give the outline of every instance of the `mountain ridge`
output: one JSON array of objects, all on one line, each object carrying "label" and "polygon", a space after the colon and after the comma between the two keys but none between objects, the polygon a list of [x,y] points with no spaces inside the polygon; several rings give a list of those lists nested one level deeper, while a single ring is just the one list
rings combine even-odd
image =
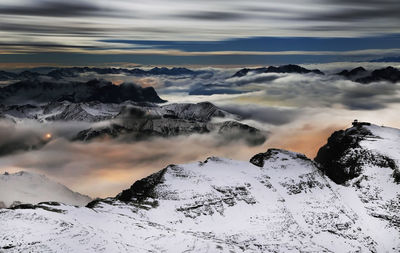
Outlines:
[{"label": "mountain ridge", "polygon": [[240,70],[235,73],[232,77],[241,77],[246,76],[249,72],[253,72],[258,74],[265,73],[296,73],[303,74],[312,73],[320,75],[324,75],[325,74],[321,71],[317,69],[310,70],[297,65],[290,64],[288,65],[284,65],[276,67],[274,66],[265,67],[252,69],[246,68]]},{"label": "mountain ridge", "polygon": [[37,80],[27,80],[18,82],[1,88],[0,101],[3,104],[10,104],[12,105],[24,103],[43,103],[69,101],[74,103],[99,101],[105,103],[119,103],[127,101],[142,102],[149,102],[160,103],[167,102],[160,98],[153,87],[149,87],[143,88],[137,85],[128,83],[124,83],[118,86],[109,81],[94,79],[87,82],[79,82],[69,81],[59,82],[41,81]]},{"label": "mountain ridge", "polygon": [[[357,156],[360,174],[354,175],[339,183],[334,182],[335,177],[322,168],[324,159],[314,161],[299,153],[271,148],[267,152],[254,155],[249,162],[211,157],[202,162],[169,166],[147,177],[137,181],[129,188],[114,197],[96,200],[88,204],[86,208],[76,208],[64,205],[56,206],[47,203],[39,205],[35,209],[9,210],[0,213],[0,224],[5,230],[0,233],[0,243],[16,250],[24,249],[39,250],[49,247],[61,252],[104,250],[121,252],[172,251],[182,252],[186,250],[224,252],[236,251],[243,252],[285,252],[289,251],[318,252],[395,252],[400,249],[400,245],[397,239],[400,234],[399,210],[400,188],[393,176],[400,162],[400,130],[355,121],[353,127],[334,133],[322,150],[329,146],[344,152],[343,158],[347,153],[360,154],[367,152],[376,156],[387,156],[395,162],[396,167],[370,161],[370,156]],[[11,221],[20,215],[29,225],[25,229],[33,238],[17,233],[12,237],[20,243],[14,244],[6,233],[15,230],[16,224]],[[42,221],[29,219],[32,214],[40,215]],[[52,231],[50,236],[40,236],[47,231]],[[43,231],[44,225],[50,223],[51,227]],[[62,227],[63,222],[71,225]]]}]

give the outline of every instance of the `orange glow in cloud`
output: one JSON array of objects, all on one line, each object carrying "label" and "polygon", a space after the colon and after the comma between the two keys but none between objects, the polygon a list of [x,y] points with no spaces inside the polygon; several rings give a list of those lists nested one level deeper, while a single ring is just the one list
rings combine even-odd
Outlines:
[{"label": "orange glow in cloud", "polygon": [[51,138],[53,137],[51,133],[47,133],[44,135],[44,139],[47,140],[53,139]]},{"label": "orange glow in cloud", "polygon": [[122,80],[113,80],[112,83],[117,86],[121,85],[121,84],[125,82]]},{"label": "orange glow in cloud", "polygon": [[268,146],[271,147],[279,148],[301,153],[305,154],[305,155],[311,159],[315,157],[320,147],[326,144],[329,136],[335,131],[346,128],[346,125],[334,125],[327,127],[321,128],[315,127],[309,124],[305,124],[300,128],[292,129],[288,132],[281,132],[277,134],[272,136],[270,140],[267,141]]}]

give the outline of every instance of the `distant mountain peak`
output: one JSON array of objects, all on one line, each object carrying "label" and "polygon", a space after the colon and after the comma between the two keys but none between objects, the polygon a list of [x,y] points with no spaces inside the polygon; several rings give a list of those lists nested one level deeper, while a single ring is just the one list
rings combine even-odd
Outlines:
[{"label": "distant mountain peak", "polygon": [[276,67],[274,66],[265,67],[252,69],[246,68],[240,70],[235,73],[232,77],[242,77],[246,75],[250,72],[257,73],[255,74],[268,73],[296,73],[303,74],[312,73],[320,75],[324,75],[325,74],[321,71],[317,69],[310,70],[297,65],[291,64],[287,65],[284,65]]},{"label": "distant mountain peak", "polygon": [[349,71],[350,70],[344,70],[336,74],[339,75],[344,76],[348,78],[351,78],[358,75],[366,73],[367,71],[366,69],[360,66],[361,67],[357,67]]},{"label": "distant mountain peak", "polygon": [[17,104],[26,103],[43,103],[69,101],[74,103],[98,101],[105,103],[121,103],[127,101],[162,103],[167,101],[160,98],[153,87],[147,87],[143,88],[137,85],[129,83],[125,83],[118,86],[111,82],[100,79],[93,79],[86,82],[62,81],[52,82],[35,79],[20,81],[2,88],[1,87],[0,102],[4,104]]},{"label": "distant mountain peak", "polygon": [[21,204],[36,204],[45,201],[52,201],[61,202],[72,205],[84,205],[91,201],[90,197],[74,192],[65,186],[59,183],[57,183],[51,180],[44,175],[25,171],[21,171],[14,173],[9,173],[7,172],[0,176],[0,199],[5,205],[7,207],[15,206]]}]

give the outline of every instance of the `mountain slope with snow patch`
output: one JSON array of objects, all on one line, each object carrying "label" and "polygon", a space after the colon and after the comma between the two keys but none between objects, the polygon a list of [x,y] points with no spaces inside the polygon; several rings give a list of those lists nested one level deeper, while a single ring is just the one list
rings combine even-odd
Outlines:
[{"label": "mountain slope with snow patch", "polygon": [[[204,252],[398,252],[400,248],[400,226],[398,222],[400,188],[393,176],[398,164],[400,130],[369,125],[357,125],[330,138],[317,158],[317,163],[298,153],[276,149],[272,149],[256,155],[248,162],[212,157],[203,162],[180,165],[171,165],[152,175],[138,181],[115,197],[93,201],[86,206],[80,208],[52,203],[40,204],[28,209],[4,210],[0,212],[0,245],[11,252],[27,251],[84,252],[183,252],[187,251]],[[360,174],[353,174],[340,183],[335,183],[336,178],[324,167],[330,165],[320,157],[328,147],[336,149],[337,159],[344,159],[339,164],[353,166],[347,161],[356,161]],[[396,168],[370,159],[385,156],[393,160]],[[339,167],[341,173],[347,173],[351,168]]]}]

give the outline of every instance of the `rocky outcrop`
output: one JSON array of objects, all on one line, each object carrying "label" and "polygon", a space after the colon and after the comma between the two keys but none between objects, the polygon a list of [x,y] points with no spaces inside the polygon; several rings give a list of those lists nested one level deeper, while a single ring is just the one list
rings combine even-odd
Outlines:
[{"label": "rocky outcrop", "polygon": [[367,84],[372,82],[387,81],[393,83],[399,82],[400,80],[400,71],[396,68],[389,66],[390,67],[375,70],[368,76],[356,79],[356,82]]},{"label": "rocky outcrop", "polygon": [[273,148],[271,148],[266,151],[268,152],[260,153],[259,153],[255,155],[250,159],[250,163],[254,164],[255,166],[262,167],[264,166],[265,162],[275,157],[280,154],[284,154],[289,156],[295,159],[300,159],[312,163],[312,161],[304,155],[299,153],[296,153],[285,150]]},{"label": "rocky outcrop", "polygon": [[358,67],[348,71],[350,70],[344,70],[336,74],[342,76],[343,76],[347,78],[352,79],[361,75],[367,75],[367,73],[368,73],[366,69],[362,67]]},{"label": "rocky outcrop", "polygon": [[370,166],[375,165],[381,167],[388,167],[397,172],[396,163],[390,158],[381,154],[373,152],[360,146],[360,142],[368,138],[380,138],[375,136],[365,127],[371,124],[362,122],[360,123],[354,123],[352,128],[336,131],[329,138],[327,144],[320,148],[315,159],[321,169],[330,179],[339,184],[343,184],[347,181],[353,179],[362,175],[363,169],[362,171],[363,166],[370,165]]},{"label": "rocky outcrop", "polygon": [[234,121],[226,121],[221,124],[218,130],[218,134],[220,135],[228,141],[233,141],[242,140],[246,142],[250,146],[257,146],[263,144],[267,139],[266,133],[263,133],[259,130],[255,128],[245,124]]},{"label": "rocky outcrop", "polygon": [[121,201],[128,202],[143,203],[147,199],[152,198],[150,199],[155,199],[160,198],[155,191],[155,187],[160,184],[164,182],[164,175],[168,169],[175,165],[171,165],[166,168],[155,173],[150,176],[137,181],[128,189],[121,192],[114,198]]}]

